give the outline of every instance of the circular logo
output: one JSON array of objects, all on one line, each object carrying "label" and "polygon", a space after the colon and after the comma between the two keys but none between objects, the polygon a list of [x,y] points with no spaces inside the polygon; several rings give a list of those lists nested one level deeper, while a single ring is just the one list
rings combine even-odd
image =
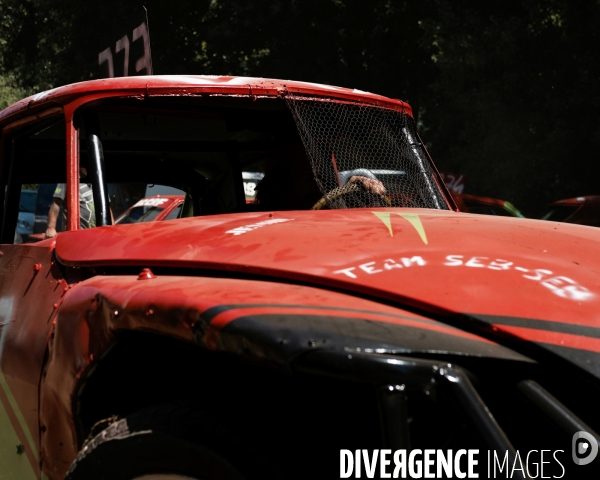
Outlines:
[{"label": "circular logo", "polygon": [[586,465],[592,462],[596,457],[598,453],[598,443],[595,437],[589,433],[584,431],[579,431],[573,435],[572,444],[572,457],[575,464],[580,465]]}]

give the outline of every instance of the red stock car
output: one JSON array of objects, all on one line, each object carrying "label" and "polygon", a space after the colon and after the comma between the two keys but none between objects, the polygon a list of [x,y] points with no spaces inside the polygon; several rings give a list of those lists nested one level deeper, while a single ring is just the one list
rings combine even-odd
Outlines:
[{"label": "red stock car", "polygon": [[524,218],[517,208],[509,202],[505,200],[466,194],[453,194],[453,197],[460,211],[464,212],[491,215],[507,216]]},{"label": "red stock car", "polygon": [[143,198],[134,204],[115,220],[115,224],[124,224],[153,221],[173,220],[179,217],[184,201],[185,196],[179,195],[155,195],[157,196]]},{"label": "red stock car", "polygon": [[[338,478],[355,466],[354,478],[360,477],[360,463],[340,466],[340,451],[387,449],[410,452],[410,468],[428,468],[422,449],[478,449],[480,478],[485,478],[486,451],[497,450],[517,479],[541,465],[545,475],[585,477],[599,427],[600,355],[600,237],[594,228],[525,219],[459,213],[416,131],[409,104],[356,90],[300,82],[230,77],[160,76],[105,79],[64,86],[25,99],[0,112],[0,161],[2,220],[0,255],[0,477],[15,479],[273,479]],[[182,217],[172,221],[111,225],[107,183],[161,185],[186,191]],[[22,185],[40,185],[66,182],[66,231],[36,244],[13,244]],[[97,228],[80,230],[78,181],[92,185]],[[246,203],[243,171],[261,175],[255,202]],[[593,442],[573,449],[581,458],[578,465],[571,459],[571,440],[583,430]]]},{"label": "red stock car", "polygon": [[561,200],[555,202],[549,205],[548,211],[541,219],[547,220],[600,227],[600,195],[590,195]]}]

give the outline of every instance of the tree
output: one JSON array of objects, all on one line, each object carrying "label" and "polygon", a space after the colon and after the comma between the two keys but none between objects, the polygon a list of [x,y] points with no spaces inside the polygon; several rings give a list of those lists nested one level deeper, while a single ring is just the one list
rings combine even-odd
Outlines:
[{"label": "tree", "polygon": [[[594,192],[595,182],[590,172],[600,152],[600,104],[596,94],[600,77],[599,46],[595,25],[600,18],[600,7],[595,0],[574,3],[563,0],[507,0],[503,2],[424,0],[417,2],[405,0],[275,0],[259,2],[236,0],[210,0],[169,2],[148,0],[145,4],[148,10],[155,74],[203,74],[242,75],[286,78],[353,87],[407,100],[412,105],[419,126],[435,160],[442,169],[468,175],[467,187],[474,193],[508,199],[526,213],[538,215],[551,200]],[[111,25],[140,11],[141,3],[110,0],[74,4],[66,0],[0,0],[0,102],[8,103],[22,95],[68,83],[94,78],[97,74],[97,52]]]}]

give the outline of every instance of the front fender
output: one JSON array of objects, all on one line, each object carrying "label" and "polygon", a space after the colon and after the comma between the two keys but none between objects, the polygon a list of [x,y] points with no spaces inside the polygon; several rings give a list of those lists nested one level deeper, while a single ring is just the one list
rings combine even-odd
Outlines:
[{"label": "front fender", "polygon": [[138,276],[97,276],[82,282],[69,289],[61,304],[49,347],[49,356],[41,386],[40,420],[42,425],[42,469],[52,480],[62,478],[77,454],[78,448],[73,400],[80,379],[85,378],[122,331],[141,330],[175,338],[208,350],[223,351],[286,368],[291,360],[304,351],[317,348],[345,349],[407,354],[413,352],[450,353],[522,360],[521,356],[493,342],[400,309],[340,293],[309,287],[262,281],[220,278],[143,275]]}]

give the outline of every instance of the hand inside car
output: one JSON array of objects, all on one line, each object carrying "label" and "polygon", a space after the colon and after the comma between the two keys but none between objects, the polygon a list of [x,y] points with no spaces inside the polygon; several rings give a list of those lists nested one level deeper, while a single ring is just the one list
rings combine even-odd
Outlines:
[{"label": "hand inside car", "polygon": [[360,184],[364,189],[370,193],[377,195],[382,196],[386,194],[386,189],[382,182],[378,180],[373,179],[363,176],[359,175],[355,175],[350,178],[347,183],[350,184]]}]

